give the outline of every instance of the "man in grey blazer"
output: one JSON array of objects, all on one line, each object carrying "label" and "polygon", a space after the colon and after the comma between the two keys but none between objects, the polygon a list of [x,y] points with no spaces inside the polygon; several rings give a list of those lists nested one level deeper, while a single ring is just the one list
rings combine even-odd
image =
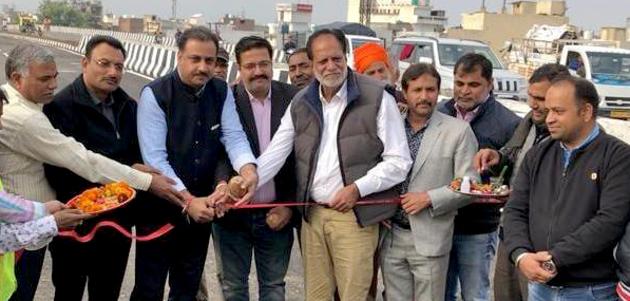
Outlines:
[{"label": "man in grey blazer", "polygon": [[438,98],[441,77],[432,65],[424,64],[416,64],[408,68],[403,75],[401,81],[404,95],[409,108],[405,121],[405,127],[410,151],[414,164],[405,181],[400,186],[401,204],[391,221],[391,226],[385,235],[381,252],[381,262],[386,290],[387,300],[420,300],[435,301],[444,299],[446,281],[455,217],[457,209],[468,204],[472,200],[450,190],[448,186],[454,178],[466,176],[478,177],[471,163],[478,147],[476,138],[468,123],[443,114],[435,110]]}]

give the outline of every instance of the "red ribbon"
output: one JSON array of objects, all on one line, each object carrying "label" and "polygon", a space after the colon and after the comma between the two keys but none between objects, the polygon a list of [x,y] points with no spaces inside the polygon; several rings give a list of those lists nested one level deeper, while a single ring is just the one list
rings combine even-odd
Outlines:
[{"label": "red ribbon", "polygon": [[[81,236],[74,230],[64,230],[59,232],[59,236],[73,239],[79,242],[84,243],[91,241],[99,229],[105,227],[111,228],[117,231],[126,237],[140,241],[148,241],[159,238],[174,229],[174,225],[170,224],[165,224],[157,230],[147,235],[138,236],[131,233],[126,229],[113,221],[102,221],[97,223],[88,234]],[[279,207],[313,206],[322,204],[314,202],[276,202],[272,203],[251,203],[238,206],[229,205],[229,209],[255,209]],[[360,206],[371,205],[394,204],[399,204],[401,200],[400,198],[395,198],[391,199],[374,199],[357,201],[356,205]],[[472,203],[493,204],[501,204],[505,201],[501,199],[484,198],[482,199],[478,199]]]},{"label": "red ribbon", "polygon": [[[262,208],[285,207],[306,206],[325,205],[320,203],[312,202],[274,202],[272,203],[252,203],[246,204],[239,206],[234,206],[230,204],[228,207],[231,209],[258,209]],[[377,199],[357,201],[356,205],[360,206],[369,205],[394,204],[400,204],[400,198],[396,198],[394,199]]]},{"label": "red ribbon", "polygon": [[623,282],[619,282],[616,288],[616,291],[619,297],[622,301],[626,301],[630,300],[630,293],[626,287],[621,283]]},{"label": "red ribbon", "polygon": [[126,237],[140,241],[148,241],[159,238],[174,229],[173,225],[169,223],[164,225],[157,230],[147,235],[138,236],[131,233],[126,229],[118,224],[112,221],[102,221],[97,223],[88,234],[82,236],[78,234],[75,230],[63,230],[58,233],[58,236],[71,238],[79,242],[84,243],[91,241],[94,237],[96,233],[100,228],[107,227],[111,228],[117,231]]}]

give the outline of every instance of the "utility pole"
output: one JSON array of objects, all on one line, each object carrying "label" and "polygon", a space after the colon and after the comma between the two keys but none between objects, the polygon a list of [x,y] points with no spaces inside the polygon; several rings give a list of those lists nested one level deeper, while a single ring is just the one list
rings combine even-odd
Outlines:
[{"label": "utility pole", "polygon": [[364,25],[369,26],[370,22],[372,3],[372,0],[360,0],[359,8],[360,12],[360,23]]},{"label": "utility pole", "polygon": [[172,19],[175,20],[177,19],[177,0],[172,0]]}]

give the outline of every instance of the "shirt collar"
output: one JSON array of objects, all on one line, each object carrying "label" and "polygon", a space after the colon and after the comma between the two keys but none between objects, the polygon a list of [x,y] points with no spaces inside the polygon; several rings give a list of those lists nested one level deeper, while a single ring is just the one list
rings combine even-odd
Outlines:
[{"label": "shirt collar", "polygon": [[487,102],[490,98],[490,93],[483,101],[478,104],[475,105],[474,109],[470,111],[466,111],[462,109],[456,101],[455,100],[455,105],[454,105],[457,112],[463,116],[470,114],[476,115],[478,112],[481,106],[482,105]]},{"label": "shirt collar", "polygon": [[594,127],[586,138],[585,138],[583,142],[573,149],[569,149],[565,144],[561,142],[560,145],[562,149],[566,152],[572,152],[583,148],[591,142],[599,135],[600,131],[599,125],[596,123]]},{"label": "shirt collar", "polygon": [[97,106],[101,105],[109,107],[113,106],[113,98],[111,93],[108,95],[105,101],[101,101],[91,90],[87,89],[88,92],[91,97],[92,102]]},{"label": "shirt collar", "polygon": [[[251,102],[255,102],[256,100],[260,101],[260,99],[258,99],[250,93],[248,89],[245,86],[245,91],[247,92],[249,99]],[[271,85],[269,89],[269,90],[265,98],[264,100],[263,98],[263,102],[267,102],[271,101]]]},{"label": "shirt collar", "polygon": [[414,130],[409,121],[407,116],[407,118],[404,119],[405,128],[410,131],[413,133],[411,134],[416,134],[422,132],[427,129],[431,121],[431,117],[429,117],[429,118],[423,126],[418,131],[414,131]]},{"label": "shirt collar", "polygon": [[[332,101],[336,99],[334,98],[337,98],[341,100],[347,100],[347,80],[344,80],[344,81],[341,87],[331,100]],[[320,82],[319,92],[319,96],[322,103],[326,104],[327,103],[323,93],[323,87]]]},{"label": "shirt collar", "polygon": [[36,103],[32,101],[27,99],[18,91],[10,84],[8,83],[2,86],[2,87],[5,92],[9,102],[13,100],[16,100],[23,104],[29,108],[38,111],[43,111],[43,104]]}]

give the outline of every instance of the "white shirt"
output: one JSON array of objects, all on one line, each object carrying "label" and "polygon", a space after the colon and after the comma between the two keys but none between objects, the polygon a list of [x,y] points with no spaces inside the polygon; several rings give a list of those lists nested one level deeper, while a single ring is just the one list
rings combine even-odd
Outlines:
[{"label": "white shirt", "polygon": [[8,84],[2,87],[8,99],[9,103],[4,106],[4,113],[1,119],[3,127],[0,131],[0,176],[8,192],[20,195],[28,199],[41,202],[56,199],[55,192],[48,183],[44,171],[44,163],[68,169],[87,180],[91,182],[106,183],[117,181],[125,181],[131,186],[137,189],[146,190],[150,187],[152,176],[136,170],[88,150],[73,138],[64,135],[58,130],[54,128],[42,110],[43,106],[32,102],[26,99],[16,90]]},{"label": "white shirt", "polygon": [[[383,160],[368,171],[366,175],[355,181],[361,197],[388,189],[405,180],[408,172],[412,165],[403,124],[395,99],[388,93],[384,91],[381,105],[377,117],[377,135],[382,142],[384,147],[382,155]],[[313,182],[310,188],[311,198],[318,203],[328,204],[338,190],[344,187],[338,156],[337,134],[341,117],[347,105],[347,84],[345,83],[329,102],[326,101],[320,88],[320,99],[322,103],[323,121],[322,139],[318,153],[318,159]],[[268,148],[258,159],[259,187],[263,184],[272,179],[281,168],[293,148],[295,133],[291,112],[291,107],[289,107],[282,118],[281,123]]]}]

